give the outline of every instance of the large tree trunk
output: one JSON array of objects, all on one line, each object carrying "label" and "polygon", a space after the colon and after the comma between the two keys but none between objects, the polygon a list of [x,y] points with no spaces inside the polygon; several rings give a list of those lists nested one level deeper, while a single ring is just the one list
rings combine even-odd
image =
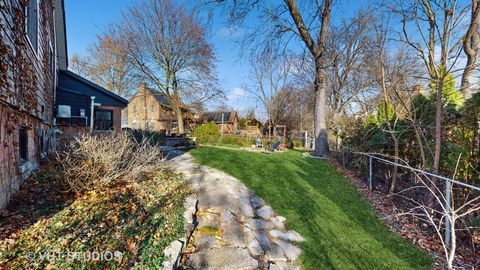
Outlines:
[{"label": "large tree trunk", "polygon": [[184,122],[182,114],[181,109],[176,109],[175,112],[177,118],[178,134],[183,134],[185,133],[184,128]]},{"label": "large tree trunk", "polygon": [[322,8],[318,7],[321,13],[320,18],[321,24],[316,41],[314,41],[308,29],[303,20],[295,0],[284,0],[284,1],[288,8],[290,15],[298,30],[299,35],[314,59],[315,63],[315,79],[314,84],[315,98],[314,121],[315,145],[314,154],[317,156],[325,156],[328,152],[328,143],[326,115],[327,110],[326,97],[327,90],[326,55],[326,46],[329,24],[330,24],[332,0],[325,0]]},{"label": "large tree trunk", "polygon": [[315,108],[314,117],[315,145],[314,154],[317,156],[325,156],[328,152],[328,137],[327,133],[326,112],[326,97],[327,85],[326,74],[325,59],[320,59],[316,61],[315,93]]},{"label": "large tree trunk", "polygon": [[[172,106],[177,118],[177,124],[178,134],[176,135],[180,135],[185,133],[184,128],[184,124],[182,112],[181,107],[180,107],[182,103],[178,94],[178,85],[176,77],[176,74],[172,72],[171,74],[172,88],[172,94],[170,97]],[[167,86],[168,84],[168,76],[167,78]]]},{"label": "large tree trunk", "polygon": [[461,85],[461,89],[463,93],[465,99],[469,99],[472,94],[472,87],[471,83],[473,78],[474,71],[477,65],[477,58],[479,47],[480,36],[479,35],[479,26],[480,14],[479,16],[480,8],[480,0],[472,0],[472,11],[470,24],[463,42],[463,49],[467,57],[467,62],[462,76]]}]

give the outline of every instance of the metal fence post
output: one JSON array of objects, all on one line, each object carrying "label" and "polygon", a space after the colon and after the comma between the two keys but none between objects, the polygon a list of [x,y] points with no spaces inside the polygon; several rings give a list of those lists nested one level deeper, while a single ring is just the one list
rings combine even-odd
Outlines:
[{"label": "metal fence post", "polygon": [[369,169],[368,184],[369,190],[372,190],[372,156],[369,156]]},{"label": "metal fence post", "polygon": [[446,183],[446,202],[445,209],[446,213],[445,226],[445,244],[450,247],[451,235],[451,224],[450,219],[451,215],[451,182],[447,180]]}]

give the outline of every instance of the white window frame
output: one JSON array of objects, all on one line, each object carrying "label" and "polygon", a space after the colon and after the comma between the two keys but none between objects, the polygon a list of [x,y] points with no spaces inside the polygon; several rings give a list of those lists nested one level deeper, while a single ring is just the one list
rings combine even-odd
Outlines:
[{"label": "white window frame", "polygon": [[39,59],[39,52],[38,54],[40,39],[40,33],[39,29],[40,23],[40,1],[42,0],[36,0],[37,2],[37,48],[35,49],[28,35],[28,19],[27,6],[24,7],[25,19],[25,36],[27,40],[29,45],[37,59]]}]

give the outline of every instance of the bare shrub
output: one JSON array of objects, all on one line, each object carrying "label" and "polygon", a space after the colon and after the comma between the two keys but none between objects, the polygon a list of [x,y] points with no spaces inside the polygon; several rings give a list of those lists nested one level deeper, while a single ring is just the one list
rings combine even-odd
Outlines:
[{"label": "bare shrub", "polygon": [[99,136],[82,135],[74,138],[67,146],[65,150],[56,156],[62,169],[63,178],[70,188],[76,192],[95,189],[102,189],[109,186],[136,181],[143,175],[154,170],[161,158],[161,153],[158,147],[152,144],[145,138],[140,141],[137,141],[131,137],[125,134],[114,134],[116,135]]}]

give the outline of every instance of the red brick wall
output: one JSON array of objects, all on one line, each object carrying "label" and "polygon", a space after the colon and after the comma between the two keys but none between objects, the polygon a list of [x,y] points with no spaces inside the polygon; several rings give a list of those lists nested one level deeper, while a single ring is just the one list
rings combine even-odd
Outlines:
[{"label": "red brick wall", "polygon": [[113,128],[115,132],[120,132],[121,130],[121,114],[122,108],[118,107],[108,106],[99,106],[98,109],[112,110],[113,112]]},{"label": "red brick wall", "polygon": [[[50,126],[26,113],[22,113],[7,105],[0,103],[0,210],[4,207],[9,199],[19,188],[26,178],[37,166],[43,150],[52,150],[54,142],[51,141]],[[20,164],[19,144],[19,131],[20,127],[26,127],[27,133],[27,159],[25,163]],[[43,138],[44,149],[40,149],[40,138]],[[10,121],[11,117],[15,117],[15,123]],[[44,136],[38,136],[40,132]]]},{"label": "red brick wall", "polygon": [[[54,151],[54,143],[50,129],[53,118],[53,105],[55,82],[54,77],[51,73],[49,64],[50,48],[55,49],[53,8],[51,0],[44,0],[40,1],[39,17],[38,50],[34,52],[33,48],[29,45],[26,35],[17,29],[24,29],[23,20],[15,20],[17,11],[23,12],[24,8],[19,0],[4,1],[0,0],[0,48],[0,61],[1,69],[5,71],[5,82],[0,81],[0,209],[4,208],[10,198],[18,189],[28,175],[38,164],[42,150]],[[28,146],[27,160],[24,164],[20,164],[19,151],[19,131],[20,127],[26,127]],[[43,140],[44,149],[40,149],[41,143],[40,139]],[[21,65],[17,63],[21,60]]]},{"label": "red brick wall", "polygon": [[[87,126],[79,126],[59,125],[58,128],[61,132],[57,137],[59,146],[61,147],[75,136],[86,134],[90,133],[90,121],[88,121]],[[121,132],[121,114],[122,108],[118,107],[106,106],[99,106],[98,109],[111,110],[113,111],[113,128],[114,128],[113,132]],[[109,133],[112,131],[95,131],[94,129],[94,134]]]}]

